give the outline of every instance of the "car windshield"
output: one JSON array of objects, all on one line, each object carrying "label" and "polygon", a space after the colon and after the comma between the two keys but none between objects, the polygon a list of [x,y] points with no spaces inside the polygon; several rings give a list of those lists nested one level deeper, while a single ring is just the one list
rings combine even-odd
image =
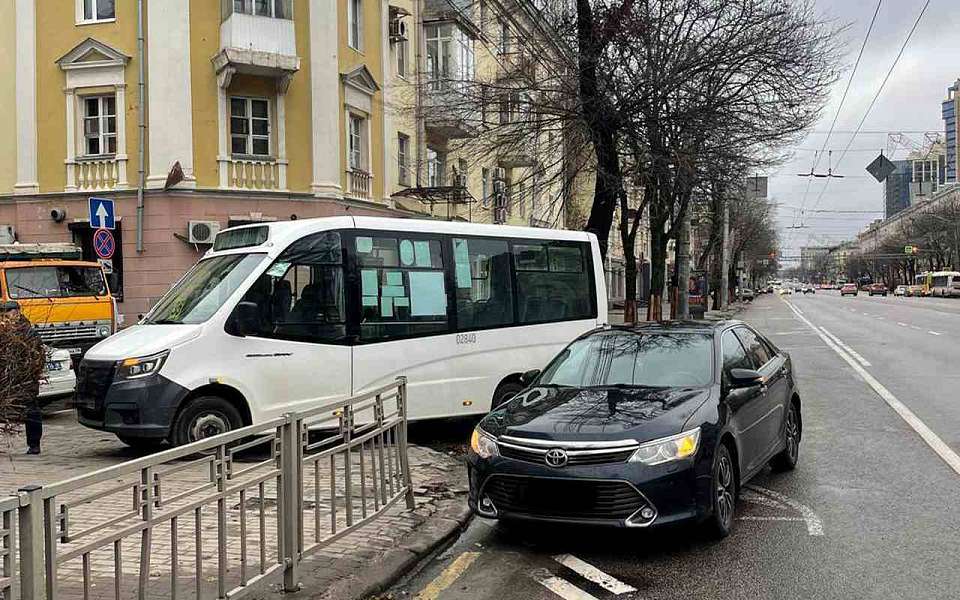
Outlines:
[{"label": "car windshield", "polygon": [[13,299],[42,298],[55,298],[101,296],[107,293],[107,287],[100,268],[93,266],[43,266],[7,269],[6,280],[9,296]]},{"label": "car windshield", "polygon": [[237,254],[220,256],[201,261],[196,265],[169,291],[164,295],[144,322],[155,324],[192,324],[205,322],[221,307],[265,258],[266,254]]},{"label": "car windshield", "polygon": [[541,385],[584,387],[634,386],[639,387],[699,387],[711,383],[713,372],[713,347],[711,335],[699,333],[643,333],[615,331],[593,335],[574,342],[558,355],[543,373],[539,381]]}]

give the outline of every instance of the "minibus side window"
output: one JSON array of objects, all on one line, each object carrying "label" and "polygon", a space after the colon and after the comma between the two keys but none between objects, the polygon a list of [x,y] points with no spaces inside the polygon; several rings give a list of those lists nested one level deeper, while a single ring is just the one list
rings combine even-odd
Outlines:
[{"label": "minibus side window", "polygon": [[443,255],[440,241],[435,239],[419,239],[401,236],[365,235],[361,231],[354,241],[360,278],[360,338],[362,342],[372,342],[448,332],[447,299]]},{"label": "minibus side window", "polygon": [[458,330],[508,326],[514,323],[513,307],[514,303],[510,266],[510,251],[506,240],[475,238],[453,238],[456,290]]},{"label": "minibus side window", "polygon": [[516,273],[518,316],[520,324],[527,324],[592,318],[596,316],[591,281],[586,254],[587,246],[579,244],[560,244],[553,242],[526,241],[512,244]]},{"label": "minibus side window", "polygon": [[254,336],[261,337],[319,343],[337,343],[346,340],[346,320],[344,278],[340,236],[338,232],[323,232],[308,236],[294,243],[278,257],[243,297],[243,301],[256,303],[260,310],[260,331]]}]

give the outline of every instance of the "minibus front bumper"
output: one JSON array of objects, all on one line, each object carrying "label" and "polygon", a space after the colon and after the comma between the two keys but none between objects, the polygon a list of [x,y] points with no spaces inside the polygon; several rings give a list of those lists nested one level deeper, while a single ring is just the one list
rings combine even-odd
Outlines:
[{"label": "minibus front bumper", "polygon": [[115,366],[113,362],[83,360],[79,370],[75,403],[79,422],[88,427],[132,438],[163,438],[167,437],[178,406],[188,393],[187,389],[159,374],[136,379],[116,381],[114,376]]}]

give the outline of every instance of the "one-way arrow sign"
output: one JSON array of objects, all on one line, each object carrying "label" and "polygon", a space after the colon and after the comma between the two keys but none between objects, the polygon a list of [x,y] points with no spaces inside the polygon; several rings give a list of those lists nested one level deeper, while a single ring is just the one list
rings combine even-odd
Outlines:
[{"label": "one-way arrow sign", "polygon": [[110,199],[89,197],[89,218],[91,226],[95,229],[106,229],[113,230],[115,227],[115,219],[114,202]]}]

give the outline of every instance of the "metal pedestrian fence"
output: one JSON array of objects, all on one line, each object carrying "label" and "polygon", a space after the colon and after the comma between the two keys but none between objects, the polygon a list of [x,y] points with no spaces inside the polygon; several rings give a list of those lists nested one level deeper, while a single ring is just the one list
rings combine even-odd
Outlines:
[{"label": "metal pedestrian fence", "polygon": [[406,379],[400,377],[393,383],[344,400],[326,402],[258,424],[48,485],[22,487],[16,496],[0,500],[0,598],[11,600],[193,598],[244,598],[274,581],[286,592],[298,590],[301,561],[376,519],[401,500],[414,507],[407,447]]}]

